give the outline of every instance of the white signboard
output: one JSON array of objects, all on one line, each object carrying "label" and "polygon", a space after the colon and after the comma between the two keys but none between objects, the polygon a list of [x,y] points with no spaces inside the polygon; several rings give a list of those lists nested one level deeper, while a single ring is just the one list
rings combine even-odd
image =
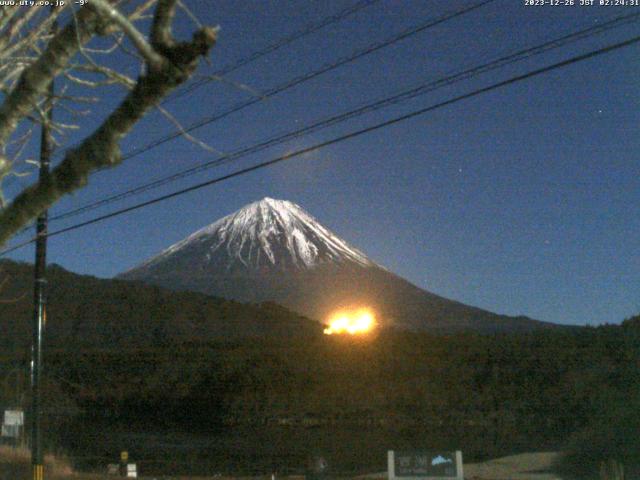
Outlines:
[{"label": "white signboard", "polygon": [[127,477],[130,478],[137,478],[137,465],[135,464],[127,464]]},{"label": "white signboard", "polygon": [[410,451],[400,452],[388,451],[388,476],[389,480],[464,480],[463,472],[462,455],[461,451]]},{"label": "white signboard", "polygon": [[22,410],[5,410],[4,415],[4,419],[3,424],[9,426],[20,426],[24,425],[24,414]]},{"label": "white signboard", "polygon": [[1,431],[1,437],[15,438],[19,438],[20,436],[20,426],[18,425],[4,425],[3,423]]}]

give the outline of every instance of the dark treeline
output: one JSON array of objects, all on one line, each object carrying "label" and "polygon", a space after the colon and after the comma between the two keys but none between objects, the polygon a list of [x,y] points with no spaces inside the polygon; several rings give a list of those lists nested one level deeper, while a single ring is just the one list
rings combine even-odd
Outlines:
[{"label": "dark treeline", "polygon": [[[48,347],[55,348],[70,344],[86,348],[105,347],[114,349],[136,348],[182,342],[240,338],[248,336],[272,336],[279,337],[315,335],[322,331],[321,325],[273,303],[245,304],[191,292],[176,292],[132,282],[104,279],[73,273],[53,264],[48,269],[48,296],[46,335],[45,340]],[[4,351],[14,349],[27,351],[31,337],[31,321],[33,309],[33,265],[5,260],[0,262],[0,346]]]},{"label": "dark treeline", "polygon": [[[542,330],[534,333],[491,336],[474,334],[436,335],[385,330],[370,338],[345,338],[322,335],[320,325],[273,304],[246,305],[191,293],[176,293],[139,284],[80,276],[54,266],[50,271],[50,299],[45,356],[45,413],[48,448],[66,452],[82,467],[98,467],[117,460],[119,451],[126,448],[148,473],[266,472],[275,469],[300,472],[310,454],[324,454],[336,472],[385,470],[386,449],[417,448],[454,448],[463,450],[466,460],[489,458],[522,451],[560,449],[569,453],[559,467],[584,479],[597,471],[599,461],[615,457],[632,472],[640,459],[640,316],[616,326]],[[3,279],[0,305],[0,406],[28,405],[28,362],[32,280],[30,265],[2,261]]]},{"label": "dark treeline", "polygon": [[[568,449],[572,452],[563,465],[596,472],[598,460],[616,456],[630,465],[637,459],[638,433],[630,435],[640,398],[640,322],[636,319],[617,326],[489,337],[475,335],[435,336],[382,330],[375,338],[358,339],[323,336],[281,339],[249,339],[227,342],[167,344],[156,348],[116,349],[60,348],[47,353],[48,377],[51,388],[49,411],[72,412],[58,417],[59,424],[52,426],[57,441],[79,456],[114,457],[132,432],[155,432],[159,437],[189,432],[196,438],[220,440],[213,445],[206,442],[190,454],[204,456],[219,469],[296,469],[313,451],[324,451],[338,470],[383,469],[386,448],[462,448],[468,461],[529,450]],[[163,446],[157,451],[137,452],[150,462],[171,457],[178,463],[185,456]]]}]

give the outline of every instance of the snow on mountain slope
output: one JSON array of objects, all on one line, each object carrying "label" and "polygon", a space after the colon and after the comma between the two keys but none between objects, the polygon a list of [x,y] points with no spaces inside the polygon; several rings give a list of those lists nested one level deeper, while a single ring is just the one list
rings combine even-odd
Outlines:
[{"label": "snow on mountain slope", "polygon": [[155,257],[123,275],[138,274],[178,258],[182,263],[186,259],[193,265],[214,267],[219,271],[250,270],[257,271],[309,269],[326,264],[354,263],[364,267],[377,266],[361,252],[348,244],[326,228],[298,205],[288,201],[265,198],[260,201],[252,203],[204,228],[168,248]]},{"label": "snow on mountain slope", "polygon": [[120,275],[121,279],[139,281],[175,290],[195,291],[228,299],[254,303],[273,301],[321,322],[338,309],[365,306],[376,312],[379,324],[409,329],[436,332],[451,332],[463,330],[490,333],[502,331],[529,331],[536,328],[546,328],[550,325],[522,317],[507,317],[454,301],[424,290],[374,263],[363,254],[323,226],[300,207],[292,202],[267,198],[246,206],[187,237],[148,261]]}]

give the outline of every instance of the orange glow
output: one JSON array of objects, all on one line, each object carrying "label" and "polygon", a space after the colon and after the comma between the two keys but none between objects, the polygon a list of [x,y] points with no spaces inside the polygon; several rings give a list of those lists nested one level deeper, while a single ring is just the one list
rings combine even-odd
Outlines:
[{"label": "orange glow", "polygon": [[366,333],[372,330],[376,325],[375,317],[368,309],[359,309],[352,311],[341,311],[336,313],[331,316],[328,323],[328,327],[324,329],[324,334],[328,335],[339,334],[348,334],[353,335]]}]

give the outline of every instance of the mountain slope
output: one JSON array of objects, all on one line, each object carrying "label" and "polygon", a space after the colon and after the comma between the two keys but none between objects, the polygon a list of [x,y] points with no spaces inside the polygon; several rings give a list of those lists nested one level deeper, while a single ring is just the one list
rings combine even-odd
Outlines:
[{"label": "mountain slope", "polygon": [[309,269],[321,264],[350,262],[362,266],[375,265],[364,254],[349,245],[320,224],[299,206],[290,202],[265,198],[221,219],[189,236],[138,267],[122,275],[125,279],[133,277],[141,278],[160,270],[167,270],[169,265],[176,267],[199,266],[209,271],[221,272],[227,275],[242,274],[256,272],[276,272]]},{"label": "mountain slope", "polygon": [[470,330],[487,333],[501,331],[524,331],[553,325],[521,317],[507,317],[456,302],[423,290],[376,264],[363,253],[334,234],[297,205],[287,201],[265,198],[219,220],[187,237],[141,265],[120,275],[121,279],[136,280],[177,290],[190,290],[248,302],[274,301],[316,319],[323,320],[336,309],[361,306],[373,308],[383,324],[418,330],[444,332]]},{"label": "mountain slope", "polygon": [[[47,342],[55,345],[76,344],[106,347],[127,345],[144,346],[175,342],[206,342],[212,340],[236,340],[243,337],[321,336],[321,325],[274,304],[248,305],[192,292],[176,292],[156,287],[115,280],[109,280],[71,273],[55,265],[48,268]],[[32,309],[33,265],[4,260],[0,262],[0,277],[3,281],[0,296],[0,345],[27,344],[30,340]]]}]

